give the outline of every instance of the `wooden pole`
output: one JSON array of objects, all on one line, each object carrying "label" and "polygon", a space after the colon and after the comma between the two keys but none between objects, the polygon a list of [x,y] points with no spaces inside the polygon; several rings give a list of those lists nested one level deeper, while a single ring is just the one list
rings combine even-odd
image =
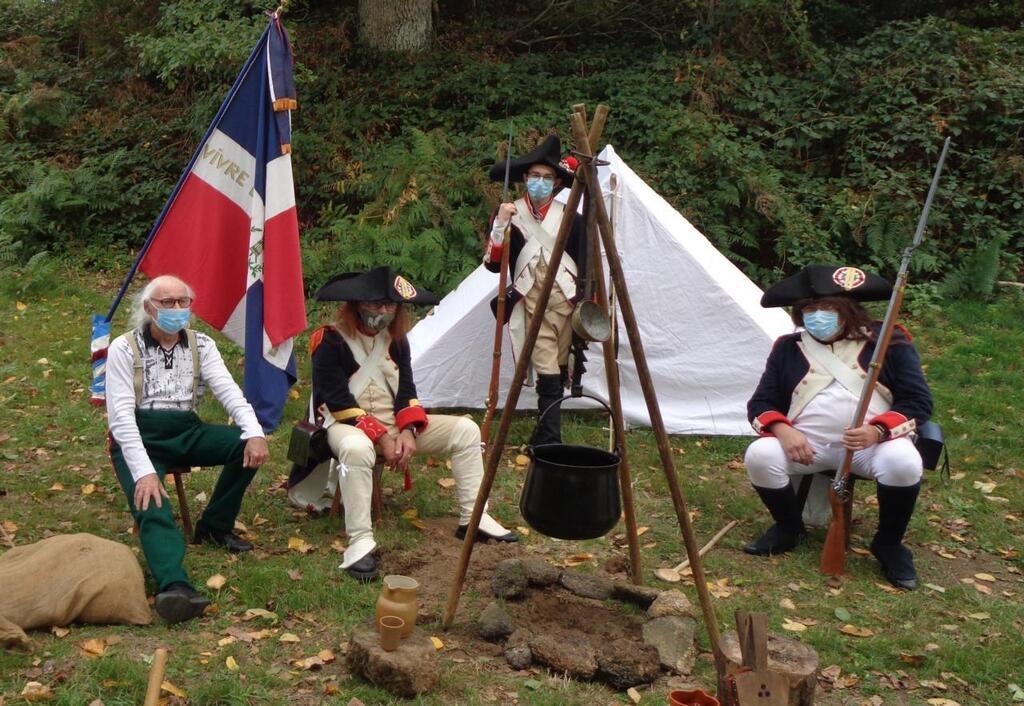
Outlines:
[{"label": "wooden pole", "polygon": [[[490,494],[501,453],[487,453],[484,473],[463,543],[459,563],[447,601],[442,627],[448,630],[455,615],[484,506]],[[532,316],[529,323],[522,352],[519,356],[493,444],[493,448],[502,449],[505,443],[542,320],[542,316]],[[541,312],[546,309],[557,272],[557,266],[561,260],[583,189],[582,180],[574,180],[550,259],[551,263],[542,281],[535,311]]]},{"label": "wooden pole", "polygon": [[511,245],[509,241],[510,227],[506,227],[500,264],[500,268],[495,317],[496,315],[491,376],[488,394],[486,414],[481,429],[481,437],[484,448],[485,454],[490,452],[490,430],[498,400],[503,337],[507,299],[507,278]]},{"label": "wooden pole", "polygon": [[[636,321],[636,317],[623,273],[621,261],[611,236],[611,229],[602,194],[598,189],[593,196],[611,278],[615,288],[641,386],[643,391],[658,449],[688,556],[691,562],[694,580],[702,610],[712,649],[716,656],[716,663],[720,661],[720,636],[716,617],[712,606],[697,542],[693,530],[685,500],[681,491],[668,440]],[[574,137],[578,144],[584,144],[588,141],[585,128],[579,114],[572,114],[571,119]],[[597,171],[593,165],[587,165],[588,175]]]},{"label": "wooden pole", "polygon": [[150,671],[147,689],[144,702],[144,706],[158,706],[162,683],[163,683],[168,653],[167,648],[157,648],[154,655]]},{"label": "wooden pole", "polygon": [[[722,537],[738,524],[738,521],[732,520],[710,539],[698,552],[699,556],[703,558],[717,543]],[[690,565],[690,560],[687,558],[671,570],[677,573],[680,572]]]},{"label": "wooden pole", "polygon": [[[630,579],[636,585],[641,585],[643,581],[642,565],[639,547],[639,539],[628,454],[626,445],[619,373],[614,348],[613,334],[601,345],[608,389],[608,398],[612,413],[611,424],[615,448],[620,457],[619,474],[620,490],[624,512],[630,559]],[[599,304],[608,316],[603,266],[596,224],[587,231],[588,252],[593,254],[592,260],[587,263],[588,270],[595,279]],[[579,170],[584,178],[589,213],[596,221],[596,208],[592,194],[594,190],[601,191],[596,171]],[[603,129],[609,110],[608,106],[601,104],[596,109],[591,134],[598,126],[598,136]],[[597,143],[588,136],[586,144],[577,144],[578,150],[594,156]]]}]

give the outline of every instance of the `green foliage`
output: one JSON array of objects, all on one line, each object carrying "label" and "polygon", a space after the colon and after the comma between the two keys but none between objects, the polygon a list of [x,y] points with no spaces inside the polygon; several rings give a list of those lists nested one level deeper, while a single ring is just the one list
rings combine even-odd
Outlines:
[{"label": "green foliage", "polygon": [[1003,242],[1001,238],[995,238],[978,246],[976,250],[968,255],[957,267],[948,273],[942,282],[942,290],[949,299],[962,299],[966,298],[987,299],[993,294],[1000,267],[1000,258]]}]

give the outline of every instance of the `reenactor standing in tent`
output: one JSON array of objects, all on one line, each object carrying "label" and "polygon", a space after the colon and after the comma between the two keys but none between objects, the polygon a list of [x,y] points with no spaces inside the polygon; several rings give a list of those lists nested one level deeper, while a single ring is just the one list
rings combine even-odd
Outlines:
[{"label": "reenactor standing in tent", "polygon": [[[522,350],[529,319],[538,313],[536,305],[555,242],[564,214],[564,205],[553,198],[557,191],[572,185],[576,160],[571,157],[562,160],[560,141],[553,133],[531,152],[510,161],[508,165],[510,182],[525,182],[525,194],[513,202],[501,204],[493,216],[484,257],[484,265],[492,272],[499,272],[503,248],[509,246],[509,305],[506,312],[513,349],[517,357]],[[584,280],[586,265],[586,241],[581,217],[572,213],[573,223],[546,309],[540,313],[543,321],[531,357],[531,363],[535,372],[539,414],[561,398],[568,376],[567,363],[572,334],[571,318],[578,295],[577,282]],[[556,405],[539,421],[532,440],[534,444],[560,443],[560,408]],[[490,169],[490,178],[494,181],[504,181],[506,162],[501,160]]]}]

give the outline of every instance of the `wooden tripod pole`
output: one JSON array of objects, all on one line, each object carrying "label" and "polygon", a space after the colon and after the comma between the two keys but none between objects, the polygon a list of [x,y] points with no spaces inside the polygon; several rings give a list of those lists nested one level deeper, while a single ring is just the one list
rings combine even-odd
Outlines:
[{"label": "wooden tripod pole", "polygon": [[[624,511],[630,561],[630,578],[635,585],[643,584],[642,564],[640,555],[638,531],[624,426],[619,371],[615,358],[614,341],[611,336],[601,345],[608,389],[608,399],[612,414],[611,424],[616,450],[620,457],[619,474],[620,490]],[[585,264],[596,282],[598,302],[608,316],[608,303],[596,223],[593,228],[588,228],[587,236],[590,241],[587,252],[594,257]],[[578,178],[583,178],[586,192],[586,207],[596,220],[596,205],[592,194],[595,190],[600,194],[600,184],[597,180],[597,171],[579,170]],[[599,135],[603,130],[609,110],[606,105],[600,104],[596,109],[589,133]],[[597,143],[596,138],[588,136],[585,145],[577,142],[578,150],[594,156]],[[582,118],[586,114],[578,110],[577,114]]]},{"label": "wooden tripod pole", "polygon": [[164,677],[168,654],[167,648],[157,648],[154,655],[149,675],[147,689],[144,700],[144,706],[157,706]]},{"label": "wooden tripod pole", "polygon": [[[484,507],[491,491],[501,453],[489,451],[486,455],[485,469],[463,543],[458,566],[449,595],[442,624],[443,629],[449,628],[456,612]],[[521,354],[518,359],[495,437],[492,443],[492,451],[504,448],[513,414],[516,407],[542,321],[542,316],[532,316],[529,322]],[[573,221],[572,214],[576,213],[583,190],[582,181],[574,180],[557,235],[550,258],[551,263],[542,281],[535,310],[541,312],[546,309],[557,272]]]},{"label": "wooden tripod pole", "polygon": [[505,240],[500,261],[499,281],[497,293],[497,298],[493,355],[492,360],[492,366],[485,417],[481,429],[481,438],[485,454],[490,452],[490,430],[498,399],[503,337],[507,300],[507,279],[511,244],[509,240],[509,226],[505,231]]},{"label": "wooden tripod pole", "polygon": [[[591,191],[611,278],[615,288],[641,386],[643,391],[652,427],[684,542],[691,565],[695,584],[712,648],[718,662],[721,654],[719,629],[707,586],[699,550],[673,461],[671,451],[636,321],[635,315],[623,273],[621,261],[612,238],[609,218],[601,192],[597,189]],[[585,144],[588,138],[581,116],[573,114],[571,120],[574,138],[577,144]],[[587,172],[587,182],[596,180],[596,169],[591,162],[583,165]]]}]

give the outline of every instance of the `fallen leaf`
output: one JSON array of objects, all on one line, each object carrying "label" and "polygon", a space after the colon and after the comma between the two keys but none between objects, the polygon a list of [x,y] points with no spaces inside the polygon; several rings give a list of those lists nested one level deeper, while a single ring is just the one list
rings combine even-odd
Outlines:
[{"label": "fallen leaf", "polygon": [[866,556],[870,555],[870,551],[868,549],[861,547],[851,547],[850,550],[853,553],[862,556]]},{"label": "fallen leaf", "polygon": [[933,591],[940,593],[945,593],[946,589],[942,586],[930,583],[924,583],[925,587]]},{"label": "fallen leaf", "polygon": [[220,574],[215,574],[206,580],[206,586],[214,590],[221,590],[227,583],[228,579],[224,576]]},{"label": "fallen leaf", "polygon": [[985,612],[977,612],[975,613],[971,613],[966,616],[969,618],[975,620],[987,620],[991,617],[989,613]]},{"label": "fallen leaf", "polygon": [[171,694],[179,698],[183,699],[187,697],[187,693],[183,690],[179,688],[169,681],[164,680],[161,685],[161,690]]},{"label": "fallen leaf", "polygon": [[637,537],[641,536],[647,532],[648,532],[650,528],[646,526],[642,526],[637,528]]},{"label": "fallen leaf", "polygon": [[795,621],[788,619],[784,619],[781,627],[785,630],[795,632],[801,632],[806,630],[807,626],[800,622]]},{"label": "fallen leaf", "polygon": [[346,545],[339,540],[335,540],[330,545],[331,549],[339,553],[343,553],[346,549]]},{"label": "fallen leaf", "polygon": [[517,526],[516,529],[518,533],[522,536],[530,536],[530,529],[526,527],[521,526]]},{"label": "fallen leaf", "polygon": [[51,626],[51,632],[58,638],[63,638],[70,634],[71,630],[65,627],[57,626]]},{"label": "fallen leaf", "polygon": [[107,648],[107,642],[101,638],[93,638],[85,641],[78,646],[81,649],[85,656],[90,657],[100,656],[104,654]]},{"label": "fallen leaf", "polygon": [[796,610],[795,603],[791,599],[787,598],[782,598],[779,602],[779,607],[788,610]]},{"label": "fallen leaf", "polygon": [[294,569],[288,569],[287,574],[290,579],[294,581],[298,581],[303,579],[303,574],[301,570],[292,568]]},{"label": "fallen leaf", "polygon": [[81,486],[81,495],[89,495],[93,494],[96,490],[96,485],[93,483],[89,483]]},{"label": "fallen leaf", "polygon": [[228,656],[225,661],[226,668],[230,671],[239,671],[239,666],[234,657],[232,656]]},{"label": "fallen leaf", "polygon": [[315,655],[307,658],[293,661],[292,665],[300,669],[307,670],[318,670],[322,668],[324,664],[323,659],[320,657]]},{"label": "fallen leaf", "polygon": [[53,698],[54,694],[47,686],[35,681],[28,681],[19,695],[27,701],[32,702],[44,701]]},{"label": "fallen leaf", "polygon": [[943,550],[939,550],[935,553],[940,557],[951,560],[955,560],[956,556],[947,551]]},{"label": "fallen leaf", "polygon": [[270,629],[265,629],[261,630],[248,633],[248,637],[252,640],[261,640],[266,639],[274,635],[274,631]]},{"label": "fallen leaf", "polygon": [[909,664],[913,666],[919,666],[924,663],[925,659],[924,655],[915,655],[900,653],[899,656],[900,661]]},{"label": "fallen leaf", "polygon": [[307,543],[304,539],[297,537],[290,537],[288,541],[288,548],[301,554],[307,554],[315,550],[314,546]]},{"label": "fallen leaf", "polygon": [[986,595],[991,595],[992,591],[991,587],[985,584],[975,583],[974,587],[977,591]]},{"label": "fallen leaf", "polygon": [[243,618],[245,620],[252,620],[256,618],[265,618],[275,622],[278,618],[277,614],[262,608],[251,608],[245,611]]},{"label": "fallen leaf", "polygon": [[990,582],[994,582],[997,580],[992,574],[979,572],[974,574],[974,577],[980,580]]},{"label": "fallen leaf", "polygon": [[301,641],[299,637],[292,633],[283,633],[278,639],[279,642],[286,643],[298,643]]},{"label": "fallen leaf", "polygon": [[530,457],[523,454],[520,454],[515,457],[514,463],[518,466],[523,466],[527,465],[530,461]]},{"label": "fallen leaf", "polygon": [[997,486],[996,482],[986,481],[974,481],[972,486],[976,489],[980,490],[980,492],[984,494],[988,494],[992,492]]},{"label": "fallen leaf", "polygon": [[16,303],[16,309],[19,311],[23,311],[27,309],[27,304],[23,303],[25,302],[18,301]]},{"label": "fallen leaf", "polygon": [[203,504],[207,502],[207,494],[204,492],[198,492],[194,497],[194,501],[198,504]]},{"label": "fallen leaf", "polygon": [[440,650],[444,647],[444,643],[439,638],[435,636],[431,636],[431,641],[435,649],[436,650]]},{"label": "fallen leaf", "polygon": [[409,508],[402,512],[401,516],[405,519],[410,520],[414,519],[418,517],[418,512],[416,508]]},{"label": "fallen leaf", "polygon": [[634,704],[638,704],[641,702],[642,698],[641,694],[633,687],[628,688],[626,693],[629,698]]},{"label": "fallen leaf", "polygon": [[218,646],[223,647],[231,644],[237,641],[234,636],[226,636],[228,637],[221,638],[218,642]]},{"label": "fallen leaf", "polygon": [[564,562],[566,566],[577,566],[592,560],[594,558],[592,553],[579,553],[566,558]]},{"label": "fallen leaf", "polygon": [[926,702],[931,706],[961,706],[959,702],[946,698],[938,697],[940,698],[929,698]]},{"label": "fallen leaf", "polygon": [[870,637],[874,635],[874,633],[871,629],[860,627],[850,624],[846,624],[839,628],[840,632],[849,635],[860,637]]},{"label": "fallen leaf", "polygon": [[324,664],[328,664],[335,661],[336,657],[334,652],[329,649],[322,649],[317,655],[323,662]]},{"label": "fallen leaf", "polygon": [[456,483],[454,478],[449,477],[438,478],[437,482],[441,487],[446,489],[454,487]]},{"label": "fallen leaf", "polygon": [[679,582],[681,578],[680,574],[673,569],[663,567],[655,570],[654,575],[660,580],[671,583]]},{"label": "fallen leaf", "polygon": [[1011,683],[1007,685],[1013,701],[1024,701],[1024,690],[1017,683]]},{"label": "fallen leaf", "polygon": [[49,490],[54,491],[63,491],[65,488],[62,483],[58,482],[54,482],[50,488],[49,489]]},{"label": "fallen leaf", "polygon": [[848,610],[842,607],[837,607],[834,611],[836,618],[842,621],[846,622],[850,620],[852,616]]}]

